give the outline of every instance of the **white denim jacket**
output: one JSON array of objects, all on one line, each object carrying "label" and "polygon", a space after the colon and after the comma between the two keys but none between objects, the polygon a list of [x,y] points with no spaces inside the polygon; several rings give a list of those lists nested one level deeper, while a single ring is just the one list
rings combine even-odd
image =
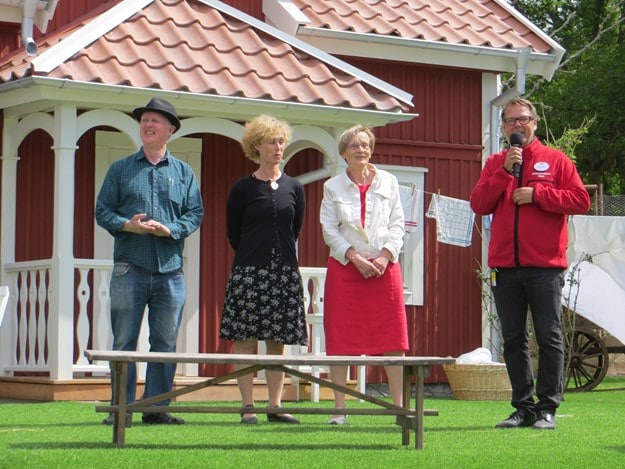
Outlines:
[{"label": "white denim jacket", "polygon": [[345,172],[331,178],[324,183],[324,190],[320,213],[323,237],[330,250],[330,255],[344,265],[348,263],[345,254],[351,246],[362,256],[369,259],[378,257],[385,247],[392,255],[392,262],[396,262],[403,244],[404,228],[404,216],[399,194],[398,180],[391,173],[377,169],[370,164],[370,169],[376,173],[370,187],[366,194],[365,227],[361,226],[361,209],[359,189]]}]

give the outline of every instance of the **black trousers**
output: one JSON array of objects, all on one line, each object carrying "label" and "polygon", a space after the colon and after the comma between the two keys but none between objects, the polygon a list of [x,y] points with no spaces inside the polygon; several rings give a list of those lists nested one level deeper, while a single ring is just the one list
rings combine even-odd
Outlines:
[{"label": "black trousers", "polygon": [[[512,406],[519,410],[535,413],[546,411],[554,413],[561,401],[563,391],[564,351],[561,315],[562,309],[561,300],[564,283],[564,270],[557,268],[544,268],[523,267],[497,269],[495,285],[491,286],[502,331],[504,357],[512,387]],[[529,310],[531,314],[538,351],[538,370],[535,388],[528,341],[527,315]],[[538,401],[534,402],[534,390]]]}]

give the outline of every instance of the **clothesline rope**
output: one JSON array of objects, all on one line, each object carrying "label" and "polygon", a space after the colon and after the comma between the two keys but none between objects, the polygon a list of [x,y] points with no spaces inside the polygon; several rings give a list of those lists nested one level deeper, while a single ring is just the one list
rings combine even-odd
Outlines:
[{"label": "clothesline rope", "polygon": [[441,195],[440,192],[434,193],[419,189],[414,183],[410,186],[400,185],[400,197],[404,213],[406,235],[417,232],[419,213],[419,205],[423,193],[432,196],[425,217],[437,219],[437,238],[439,242],[465,247],[471,246],[473,227],[475,223],[475,214],[471,209],[468,201]]}]

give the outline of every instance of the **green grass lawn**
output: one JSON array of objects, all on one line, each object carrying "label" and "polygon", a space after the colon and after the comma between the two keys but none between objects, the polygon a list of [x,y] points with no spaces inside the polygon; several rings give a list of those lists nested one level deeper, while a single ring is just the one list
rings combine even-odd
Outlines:
[{"label": "green grass lawn", "polygon": [[[327,426],[327,415],[301,415],[301,425],[284,425],[269,423],[259,413],[259,425],[241,426],[236,414],[177,414],[188,420],[184,426],[148,426],[140,423],[140,416],[134,415],[134,426],[126,431],[126,447],[117,449],[112,443],[112,428],[99,424],[104,415],[95,412],[95,403],[71,402],[0,404],[0,468],[61,468],[194,467],[348,468],[424,467],[451,468],[625,468],[625,378],[607,378],[592,392],[566,394],[556,418],[556,431],[541,431],[528,428],[505,430],[494,429],[494,424],[513,411],[508,402],[462,401],[446,398],[426,398],[426,408],[439,409],[439,417],[426,417],[424,451],[415,451],[412,433],[410,447],[401,446],[401,430],[390,416],[350,416],[346,426]],[[316,406],[308,401],[289,405]],[[349,406],[370,405],[350,401]]]}]

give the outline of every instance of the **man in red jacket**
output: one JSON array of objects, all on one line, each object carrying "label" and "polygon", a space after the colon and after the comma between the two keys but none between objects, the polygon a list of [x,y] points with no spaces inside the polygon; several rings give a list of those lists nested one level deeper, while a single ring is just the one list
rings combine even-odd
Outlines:
[{"label": "man in red jacket", "polygon": [[[539,429],[555,429],[555,412],[561,401],[563,390],[564,351],[561,317],[561,298],[565,272],[568,266],[566,252],[568,241],[567,216],[571,214],[585,214],[590,208],[590,199],[573,162],[562,152],[543,145],[535,135],[538,119],[535,106],[526,99],[516,98],[504,105],[501,115],[504,135],[513,144],[510,148],[489,156],[469,200],[473,211],[479,215],[492,215],[491,232],[488,254],[488,265],[491,270],[491,286],[502,330],[504,357],[512,387],[512,405],[516,410],[510,417],[497,424],[496,428],[513,428],[529,426]],[[527,336],[527,318],[528,306],[531,313],[539,355],[537,379],[535,388]]]}]

